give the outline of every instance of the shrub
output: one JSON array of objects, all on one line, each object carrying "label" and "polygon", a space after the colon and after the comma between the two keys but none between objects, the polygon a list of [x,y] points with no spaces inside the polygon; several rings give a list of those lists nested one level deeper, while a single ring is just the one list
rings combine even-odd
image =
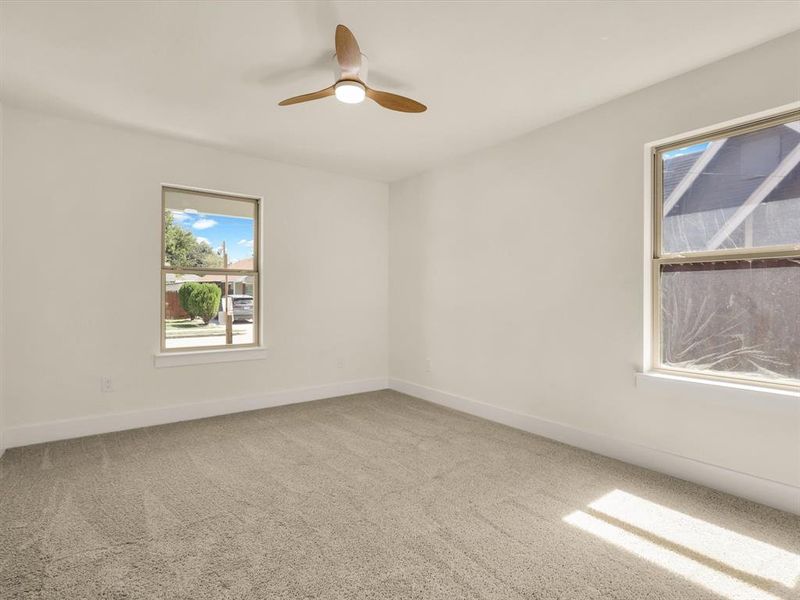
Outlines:
[{"label": "shrub", "polygon": [[179,302],[184,311],[188,313],[190,319],[194,319],[198,314],[192,311],[192,306],[189,299],[194,288],[201,284],[194,282],[187,282],[180,287],[178,291]]},{"label": "shrub", "polygon": [[210,283],[204,283],[202,284],[195,284],[189,295],[188,302],[190,308],[189,313],[200,317],[203,321],[205,325],[218,313],[222,291],[216,284]]}]

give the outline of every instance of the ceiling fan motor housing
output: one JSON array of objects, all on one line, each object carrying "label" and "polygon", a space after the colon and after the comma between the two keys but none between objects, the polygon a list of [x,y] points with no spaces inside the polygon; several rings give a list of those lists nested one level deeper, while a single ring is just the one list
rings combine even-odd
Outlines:
[{"label": "ceiling fan motor housing", "polygon": [[[361,56],[361,66],[358,78],[365,84],[367,83],[368,71],[368,61],[367,56],[362,53]],[[333,71],[334,71],[335,83],[342,79],[342,71],[339,62],[338,62],[336,53],[334,53],[331,58]]]}]

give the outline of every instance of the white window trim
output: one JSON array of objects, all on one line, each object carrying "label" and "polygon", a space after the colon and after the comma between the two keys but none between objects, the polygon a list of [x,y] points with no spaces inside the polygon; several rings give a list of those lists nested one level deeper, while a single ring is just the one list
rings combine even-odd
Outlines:
[{"label": "white window trim", "polygon": [[747,383],[735,383],[731,381],[716,380],[701,376],[690,377],[654,370],[635,373],[635,384],[637,388],[668,390],[681,388],[687,390],[694,388],[702,393],[704,387],[711,386],[715,388],[723,389],[731,395],[735,394],[739,395],[743,394],[748,397],[755,395],[759,396],[763,395],[775,398],[780,397],[795,398],[800,400],[800,390],[796,391],[789,389],[776,388],[754,385]]},{"label": "white window trim", "polygon": [[683,374],[659,370],[654,363],[653,348],[653,266],[652,249],[653,239],[654,173],[652,167],[653,148],[676,142],[691,137],[705,135],[721,129],[745,124],[756,120],[768,118],[800,108],[800,102],[793,102],[785,105],[678,134],[647,143],[643,149],[643,226],[644,230],[643,243],[643,288],[643,327],[642,370],[635,373],[635,385],[654,383],[661,386],[711,385],[737,392],[746,391],[800,399],[800,390],[773,387],[768,385],[763,386],[746,381],[738,382],[727,380],[719,380],[701,373],[689,376]]},{"label": "white window trim", "polygon": [[197,350],[186,352],[159,352],[154,355],[154,367],[161,368],[218,363],[260,360],[267,358],[268,350],[264,347],[249,347],[245,348],[229,348],[218,350]]},{"label": "white window trim", "polygon": [[[165,188],[221,195],[231,197],[238,197],[257,201],[257,225],[258,229],[256,233],[257,245],[256,253],[257,261],[258,302],[257,306],[258,314],[257,322],[259,344],[242,347],[214,347],[208,350],[194,349],[185,351],[177,350],[165,351],[161,349],[162,331],[164,326],[162,311],[158,324],[158,344],[159,350],[154,353],[154,367],[159,368],[257,360],[267,359],[267,352],[263,314],[263,303],[262,299],[263,285],[262,273],[264,242],[263,228],[264,204],[264,197],[254,195],[162,182],[159,186],[159,197],[163,198],[162,194]],[[162,280],[164,275],[159,267],[159,303],[163,303]],[[160,231],[160,260],[163,265],[163,231]],[[163,211],[163,199],[159,204],[159,212]],[[163,215],[159,214],[159,222],[163,224]]]}]

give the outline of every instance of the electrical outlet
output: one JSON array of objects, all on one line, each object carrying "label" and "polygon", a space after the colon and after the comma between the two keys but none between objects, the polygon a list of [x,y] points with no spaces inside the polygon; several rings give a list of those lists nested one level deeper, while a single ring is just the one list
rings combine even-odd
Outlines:
[{"label": "electrical outlet", "polygon": [[112,379],[108,376],[101,376],[101,391],[104,393],[108,393],[113,391]]},{"label": "electrical outlet", "polygon": [[337,366],[339,369],[343,369],[344,367],[344,361],[342,358],[338,358],[337,361]]},{"label": "electrical outlet", "polygon": [[426,358],[425,363],[425,369],[428,373],[432,372],[432,367],[431,360],[430,358]]}]

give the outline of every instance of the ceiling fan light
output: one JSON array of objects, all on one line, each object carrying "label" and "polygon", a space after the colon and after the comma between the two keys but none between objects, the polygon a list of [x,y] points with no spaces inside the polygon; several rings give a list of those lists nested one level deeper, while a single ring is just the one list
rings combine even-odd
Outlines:
[{"label": "ceiling fan light", "polygon": [[353,81],[340,81],[335,86],[335,95],[338,100],[344,103],[355,104],[362,102],[365,98],[365,87],[360,83]]}]

